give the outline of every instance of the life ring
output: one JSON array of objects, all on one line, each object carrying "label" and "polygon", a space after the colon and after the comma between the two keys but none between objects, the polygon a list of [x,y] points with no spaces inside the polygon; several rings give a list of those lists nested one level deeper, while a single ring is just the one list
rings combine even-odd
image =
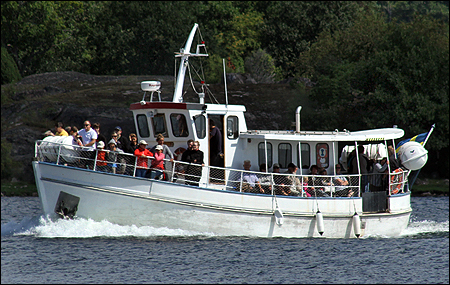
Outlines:
[{"label": "life ring", "polygon": [[183,154],[186,150],[186,149],[182,147],[180,147],[176,149],[174,153],[176,157],[176,160],[181,160],[182,153]]},{"label": "life ring", "polygon": [[393,194],[397,194],[401,190],[403,183],[402,185],[403,179],[403,171],[401,168],[397,168],[397,169],[393,171],[393,175],[391,177],[391,193]]}]

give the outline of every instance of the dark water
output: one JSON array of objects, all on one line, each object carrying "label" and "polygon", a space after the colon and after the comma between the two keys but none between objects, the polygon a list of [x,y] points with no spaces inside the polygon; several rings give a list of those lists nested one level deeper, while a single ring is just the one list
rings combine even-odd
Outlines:
[{"label": "dark water", "polygon": [[449,197],[428,197],[412,198],[413,213],[407,230],[400,238],[370,237],[359,239],[309,239],[220,237],[205,233],[199,233],[161,228],[124,226],[88,220],[60,220],[54,223],[41,216],[39,198],[1,197],[1,283],[203,283],[423,283],[449,283]]}]

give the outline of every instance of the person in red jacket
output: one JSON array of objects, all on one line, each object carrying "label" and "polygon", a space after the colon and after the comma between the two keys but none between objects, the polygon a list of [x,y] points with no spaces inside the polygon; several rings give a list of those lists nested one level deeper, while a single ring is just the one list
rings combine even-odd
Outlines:
[{"label": "person in red jacket", "polygon": [[134,155],[137,156],[136,173],[135,177],[145,177],[148,167],[148,160],[149,158],[153,158],[153,153],[146,149],[147,143],[145,140],[141,140],[140,142],[139,140],[139,147],[134,151]]}]

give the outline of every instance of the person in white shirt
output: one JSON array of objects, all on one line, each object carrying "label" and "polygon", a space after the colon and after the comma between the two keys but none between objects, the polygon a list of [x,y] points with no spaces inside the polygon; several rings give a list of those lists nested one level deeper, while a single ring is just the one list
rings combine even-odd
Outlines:
[{"label": "person in white shirt", "polygon": [[82,153],[80,154],[83,158],[84,163],[86,168],[93,169],[96,152],[95,154],[96,147],[97,133],[97,132],[91,128],[91,125],[89,121],[85,121],[84,124],[84,129],[82,129],[77,133],[81,136],[83,149]]}]

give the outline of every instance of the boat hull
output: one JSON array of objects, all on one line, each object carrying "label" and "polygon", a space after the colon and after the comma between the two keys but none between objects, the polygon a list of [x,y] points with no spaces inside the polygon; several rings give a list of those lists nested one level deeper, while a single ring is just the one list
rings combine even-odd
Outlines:
[{"label": "boat hull", "polygon": [[[354,238],[353,217],[356,210],[361,220],[361,236],[375,235],[380,236],[397,236],[407,227],[411,211],[409,194],[403,194],[389,200],[391,213],[362,213],[362,198],[320,198],[284,197],[235,192],[219,189],[203,188],[168,182],[100,172],[58,165],[50,163],[34,161],[33,165],[38,191],[45,215],[56,216],[55,211],[61,199],[61,193],[77,198],[76,217],[100,221],[104,220],[121,225],[150,226],[160,228],[181,229],[201,234],[224,236],[285,237],[307,237]],[[316,213],[318,209],[323,214],[324,234],[320,235],[317,229]]]}]

